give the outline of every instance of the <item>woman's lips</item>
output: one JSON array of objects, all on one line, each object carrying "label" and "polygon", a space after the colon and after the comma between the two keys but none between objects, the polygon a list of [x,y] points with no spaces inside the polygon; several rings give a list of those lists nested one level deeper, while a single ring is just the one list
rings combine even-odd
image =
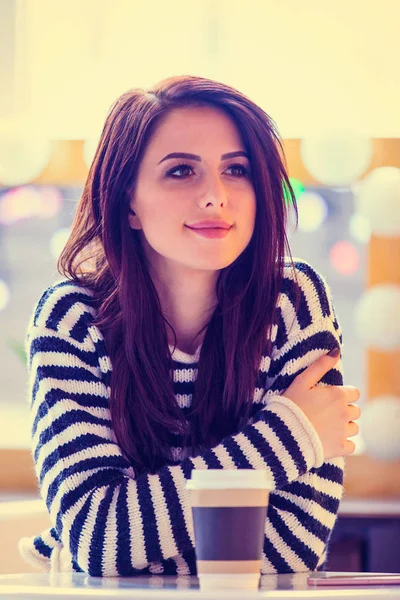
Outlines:
[{"label": "woman's lips", "polygon": [[187,228],[197,234],[207,238],[223,238],[227,236],[230,231],[231,227],[230,229],[214,228],[207,228],[195,229],[187,226]]}]

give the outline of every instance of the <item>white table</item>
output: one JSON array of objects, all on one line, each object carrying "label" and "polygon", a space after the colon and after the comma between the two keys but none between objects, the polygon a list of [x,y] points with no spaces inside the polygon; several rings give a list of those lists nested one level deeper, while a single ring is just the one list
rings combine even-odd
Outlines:
[{"label": "white table", "polygon": [[37,574],[0,575],[0,598],[27,600],[84,600],[97,598],[101,600],[132,599],[157,600],[223,600],[241,600],[266,598],[270,600],[309,599],[314,600],[337,599],[370,599],[381,600],[389,598],[400,598],[400,586],[344,587],[315,588],[307,585],[307,573],[288,575],[268,575],[262,577],[262,588],[258,591],[220,590],[213,592],[203,592],[199,590],[197,577],[164,577],[158,576],[123,578],[95,578],[79,573],[37,573]]},{"label": "white table", "polygon": [[400,518],[400,500],[396,499],[354,499],[345,499],[341,501],[339,508],[339,516],[348,518],[352,517],[361,518],[379,518],[383,519],[392,518]]}]

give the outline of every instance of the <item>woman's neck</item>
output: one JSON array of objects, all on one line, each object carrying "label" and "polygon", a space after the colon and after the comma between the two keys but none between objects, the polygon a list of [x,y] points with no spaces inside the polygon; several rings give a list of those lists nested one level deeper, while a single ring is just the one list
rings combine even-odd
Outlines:
[{"label": "woman's neck", "polygon": [[[203,328],[209,321],[217,305],[217,301],[215,293],[215,282],[219,272],[197,272],[197,278],[194,274],[190,278],[176,277],[172,279],[170,275],[167,281],[165,277],[163,281],[158,278],[154,283],[160,299],[163,315],[174,330],[176,337],[176,346],[179,350],[193,355],[205,336],[205,331],[198,335]],[[174,345],[174,335],[170,327],[166,325],[167,329],[168,343]]]}]

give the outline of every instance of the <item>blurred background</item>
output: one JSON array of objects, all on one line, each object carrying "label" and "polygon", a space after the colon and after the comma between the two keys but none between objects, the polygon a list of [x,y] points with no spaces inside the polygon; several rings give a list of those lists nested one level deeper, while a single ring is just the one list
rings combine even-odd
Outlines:
[{"label": "blurred background", "polygon": [[[24,349],[25,331],[34,305],[46,287],[61,278],[55,264],[69,233],[71,223],[107,112],[115,99],[129,88],[146,87],[170,75],[194,74],[222,81],[239,89],[261,106],[276,123],[284,144],[289,174],[298,199],[299,227],[295,231],[292,217],[288,230],[293,255],[309,261],[328,281],[343,333],[345,382],[360,387],[364,412],[355,456],[349,457],[346,475],[346,501],[336,533],[336,556],[346,556],[346,564],[336,563],[341,570],[400,570],[391,557],[395,546],[400,551],[400,352],[400,35],[400,3],[396,0],[338,0],[334,3],[317,0],[215,0],[148,2],[133,0],[0,0],[0,491],[5,504],[38,496],[31,458]],[[22,570],[14,560],[4,572]],[[382,559],[382,546],[390,548]]]}]

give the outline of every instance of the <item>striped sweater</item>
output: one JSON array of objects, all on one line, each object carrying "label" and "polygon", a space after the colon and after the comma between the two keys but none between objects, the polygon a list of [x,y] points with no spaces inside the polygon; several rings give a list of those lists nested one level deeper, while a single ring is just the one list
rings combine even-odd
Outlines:
[{"label": "striped sweater", "polygon": [[[283,285],[278,298],[277,318],[272,330],[272,355],[262,357],[254,391],[252,417],[239,433],[226,437],[216,446],[194,457],[177,444],[173,449],[176,464],[166,464],[157,473],[136,475],[118,444],[112,428],[109,406],[111,364],[101,331],[93,324],[92,292],[67,280],[59,281],[45,291],[35,307],[27,331],[32,450],[40,491],[50,514],[51,527],[36,537],[20,539],[19,548],[24,559],[43,570],[80,571],[93,576],[128,576],[142,574],[196,574],[194,529],[186,484],[193,469],[265,469],[272,489],[265,521],[262,573],[304,572],[321,568],[326,558],[328,541],[334,524],[343,490],[343,457],[324,461],[321,443],[314,428],[301,410],[282,394],[297,375],[321,355],[342,344],[341,334],[326,281],[307,263],[296,259],[296,278],[290,265],[285,266]],[[173,362],[173,384],[176,400],[189,422],[193,386],[196,379],[200,348],[192,356],[170,346]],[[339,385],[343,384],[340,360],[319,384]],[[301,293],[299,308],[295,311],[295,292],[299,285]]]}]

